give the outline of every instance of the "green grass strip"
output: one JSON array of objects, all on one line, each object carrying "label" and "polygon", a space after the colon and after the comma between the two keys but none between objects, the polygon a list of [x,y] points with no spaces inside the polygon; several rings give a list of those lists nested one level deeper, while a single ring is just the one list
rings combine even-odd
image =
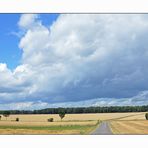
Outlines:
[{"label": "green grass strip", "polygon": [[69,125],[67,126],[0,126],[0,129],[23,129],[38,130],[82,130],[85,129],[83,130],[93,127],[97,126],[95,125]]}]

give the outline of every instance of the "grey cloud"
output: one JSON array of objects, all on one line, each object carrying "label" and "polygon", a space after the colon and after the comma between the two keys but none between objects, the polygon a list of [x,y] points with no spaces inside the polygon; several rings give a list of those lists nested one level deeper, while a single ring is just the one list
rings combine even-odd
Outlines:
[{"label": "grey cloud", "polygon": [[[139,94],[148,90],[148,50],[147,46],[148,40],[148,14],[91,14],[64,14],[60,15],[50,28],[43,25],[37,15],[24,14],[19,21],[20,27],[25,28],[25,33],[20,40],[19,47],[23,50],[22,60],[22,64],[12,71],[5,67],[5,68],[1,66],[3,71],[3,79],[0,79],[0,82],[11,81],[5,86],[1,83],[0,87],[9,90],[10,85],[14,90],[14,96],[9,95],[1,96],[4,98],[15,98],[13,100],[18,102],[24,100],[31,102],[40,101],[48,103],[77,102],[82,101],[82,104],[91,104],[91,99],[94,103],[94,98],[98,98],[98,101],[105,105],[122,103],[123,104],[129,103],[134,104],[133,102],[141,104],[145,101],[147,104],[147,97],[145,96],[144,100],[135,99],[131,98]],[[6,91],[1,88],[1,92]],[[23,88],[19,89],[19,85]]]},{"label": "grey cloud", "polygon": [[130,98],[119,98],[121,99],[113,98],[100,98],[85,100],[81,101],[57,103],[50,103],[42,101],[29,101],[17,102],[3,103],[0,102],[0,109],[5,110],[5,109],[9,109],[13,110],[14,109],[32,110],[48,108],[66,107],[79,107],[102,106],[102,107],[105,106],[135,106],[144,105],[148,104],[148,98],[147,100],[148,95],[148,91],[143,91],[145,92],[142,92],[137,95]]}]

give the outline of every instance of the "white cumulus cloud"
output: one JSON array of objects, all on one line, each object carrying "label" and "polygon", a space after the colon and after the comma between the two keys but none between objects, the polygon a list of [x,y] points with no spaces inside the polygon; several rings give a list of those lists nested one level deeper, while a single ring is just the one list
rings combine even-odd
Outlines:
[{"label": "white cumulus cloud", "polygon": [[[106,105],[110,102],[115,105],[117,101],[125,103],[122,98],[128,101],[130,98],[148,90],[148,70],[147,66],[148,62],[148,50],[147,46],[148,40],[148,14],[65,14],[61,14],[53,24],[49,27],[42,24],[41,17],[35,14],[23,14],[20,18],[18,24],[22,30],[25,30],[23,35],[20,39],[19,47],[23,52],[21,61],[21,65],[19,65],[13,71],[8,69],[6,64],[0,64],[0,94],[1,102],[15,103],[25,101],[32,102],[36,102],[40,101],[48,104],[53,103],[66,102],[81,101],[86,104],[84,100],[90,100],[87,103],[91,105],[91,101],[96,98],[101,98],[101,101],[98,105],[102,104]],[[148,101],[146,97],[144,101]]]},{"label": "white cumulus cloud", "polygon": [[21,16],[19,21],[18,24],[21,28],[27,29],[35,25],[36,25],[36,20],[38,17],[38,15],[36,14],[26,14]]}]

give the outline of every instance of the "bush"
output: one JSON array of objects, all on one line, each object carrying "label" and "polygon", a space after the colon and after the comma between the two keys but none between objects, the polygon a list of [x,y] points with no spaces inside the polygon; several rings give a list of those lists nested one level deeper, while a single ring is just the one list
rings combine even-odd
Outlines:
[{"label": "bush", "polygon": [[148,113],[146,113],[145,116],[146,120],[148,120]]},{"label": "bush", "polygon": [[53,122],[55,120],[52,118],[47,119],[48,122]]},{"label": "bush", "polygon": [[16,118],[17,123],[19,120],[19,118]]}]

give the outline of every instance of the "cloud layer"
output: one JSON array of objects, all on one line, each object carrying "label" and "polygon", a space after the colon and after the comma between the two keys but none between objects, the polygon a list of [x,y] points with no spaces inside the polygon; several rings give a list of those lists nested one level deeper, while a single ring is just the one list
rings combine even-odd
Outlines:
[{"label": "cloud layer", "polygon": [[[58,18],[50,27],[43,25],[38,15],[32,14],[23,14],[18,22],[20,30],[24,32],[23,36],[20,39],[19,47],[23,52],[21,62],[13,71],[7,68],[5,63],[0,63],[0,103],[7,103],[12,104],[29,102],[30,104],[35,103],[40,104],[44,103],[45,106],[49,106],[49,104],[54,103],[54,104],[62,102],[66,105],[65,102],[75,102],[80,101],[82,105],[92,105],[96,100],[96,104],[101,105],[100,101],[104,101],[103,105],[107,105],[111,102],[112,105],[116,105],[117,102],[124,105],[126,100],[129,104],[130,99],[134,100],[135,104],[139,101],[133,99],[133,97],[137,98],[137,94],[142,94],[148,90],[148,45],[148,14],[115,14],[111,15],[107,14],[61,14]],[[143,103],[147,101],[147,97],[145,97]],[[73,103],[74,105],[78,103]]]}]

